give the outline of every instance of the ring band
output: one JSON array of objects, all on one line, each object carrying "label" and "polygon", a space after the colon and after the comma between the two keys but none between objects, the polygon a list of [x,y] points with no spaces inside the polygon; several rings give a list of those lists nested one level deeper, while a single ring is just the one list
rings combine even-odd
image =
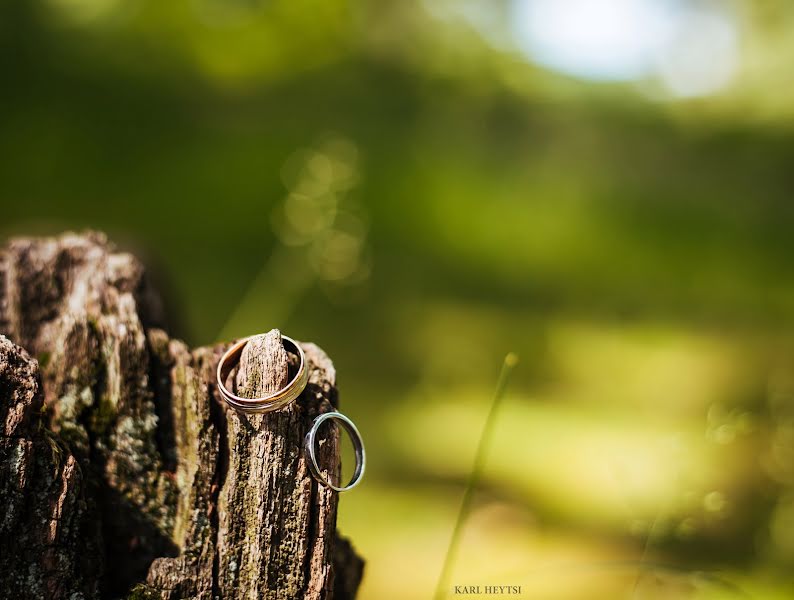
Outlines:
[{"label": "ring band", "polygon": [[260,398],[243,398],[232,393],[224,386],[224,382],[234,366],[238,361],[245,345],[253,338],[258,336],[251,336],[238,341],[227,350],[219,361],[216,374],[218,390],[227,404],[239,411],[249,413],[264,413],[277,410],[289,404],[299,396],[307,385],[309,373],[304,352],[298,343],[286,336],[281,336],[286,350],[290,344],[300,359],[298,372],[284,388]]},{"label": "ring band", "polygon": [[[350,490],[358,484],[363,476],[365,469],[366,458],[363,441],[354,423],[346,416],[338,412],[329,412],[319,415],[315,420],[305,438],[305,451],[312,474],[319,483],[338,492]],[[356,467],[351,481],[344,487],[335,486],[324,478],[315,454],[315,438],[320,425],[327,420],[337,420],[349,434],[354,448],[356,459]]]}]

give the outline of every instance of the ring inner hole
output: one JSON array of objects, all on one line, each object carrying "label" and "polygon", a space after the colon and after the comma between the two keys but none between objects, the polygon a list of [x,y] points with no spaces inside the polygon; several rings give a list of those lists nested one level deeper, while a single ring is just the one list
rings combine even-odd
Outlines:
[{"label": "ring inner hole", "polygon": [[[297,376],[300,366],[300,358],[295,349],[290,345],[284,343],[284,348],[287,354],[288,374],[287,380],[291,382]],[[225,376],[223,382],[226,389],[231,391],[236,394],[237,392],[236,378],[239,367],[239,361],[245,346],[240,349],[240,354],[235,360],[234,364],[226,369]]]},{"label": "ring inner hole", "polygon": [[[329,419],[320,424],[316,434],[315,449],[318,464],[322,472],[327,474],[328,481],[338,487],[345,487],[351,482],[355,471],[356,463],[355,449],[350,436],[345,428],[333,419]],[[331,441],[336,437],[338,441],[341,464],[341,478],[337,474],[338,469],[328,464],[328,460],[321,457],[319,452],[320,440]]]},{"label": "ring inner hole", "polygon": [[290,345],[289,347],[285,345],[285,350],[287,351],[288,373],[288,380],[291,381],[294,379],[298,372],[300,364],[300,358],[294,349]]}]

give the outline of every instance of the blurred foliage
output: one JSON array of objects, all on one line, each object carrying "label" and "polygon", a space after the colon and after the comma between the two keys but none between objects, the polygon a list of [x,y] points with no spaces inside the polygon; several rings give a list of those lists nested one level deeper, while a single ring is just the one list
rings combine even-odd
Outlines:
[{"label": "blurred foliage", "polygon": [[[0,5],[0,62],[4,76],[0,105],[0,230],[4,236],[98,227],[145,260],[171,307],[174,333],[200,345],[278,326],[293,336],[318,342],[337,363],[343,406],[365,433],[371,464],[366,483],[341,501],[340,526],[369,561],[362,598],[427,598],[437,579],[501,358],[510,350],[522,357],[497,424],[475,510],[465,532],[454,583],[522,585],[525,598],[785,598],[794,594],[794,408],[794,126],[794,6],[781,0],[735,2],[742,26],[742,60],[732,85],[714,96],[678,101],[646,95],[634,85],[586,83],[536,68],[507,43],[495,45],[447,2],[302,0],[8,0]],[[509,2],[478,3],[498,36],[508,39]]]}]

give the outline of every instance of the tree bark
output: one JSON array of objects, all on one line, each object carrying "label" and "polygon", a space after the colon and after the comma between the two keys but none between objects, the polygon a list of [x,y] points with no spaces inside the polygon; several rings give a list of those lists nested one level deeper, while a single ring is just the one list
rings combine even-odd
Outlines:
[{"label": "tree bark", "polygon": [[[265,415],[240,415],[219,400],[214,382],[215,366],[225,346],[191,349],[165,334],[162,307],[137,259],[115,250],[100,233],[51,238],[11,240],[0,253],[0,335],[0,385],[0,587],[16,598],[270,598],[353,599],[363,571],[363,562],[335,531],[337,495],[313,480],[302,452],[303,437],[315,416],[336,406],[335,370],[329,358],[314,344],[303,344],[310,371],[310,381],[300,399],[285,409]],[[227,384],[245,396],[257,396],[284,386],[293,368],[276,329],[249,342]],[[329,428],[319,442],[319,459],[339,476],[338,430]]]}]

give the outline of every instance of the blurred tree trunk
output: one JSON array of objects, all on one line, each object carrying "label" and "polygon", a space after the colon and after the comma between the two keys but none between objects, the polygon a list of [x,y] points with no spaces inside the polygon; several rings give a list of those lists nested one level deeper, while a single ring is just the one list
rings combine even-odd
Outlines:
[{"label": "blurred tree trunk", "polygon": [[[294,405],[267,415],[241,416],[218,401],[213,372],[223,346],[191,349],[165,334],[162,307],[134,256],[116,251],[101,234],[92,233],[48,239],[14,239],[0,253],[0,335],[0,442],[0,587],[9,597],[26,598],[354,598],[364,565],[347,541],[335,535],[337,495],[313,481],[302,453],[303,438],[313,417],[337,404],[334,367],[321,348],[304,343],[311,376],[306,391]],[[250,341],[229,381],[244,395],[258,395],[282,387],[294,368],[276,330]],[[339,465],[338,432],[330,427],[318,447],[323,464]]]}]

